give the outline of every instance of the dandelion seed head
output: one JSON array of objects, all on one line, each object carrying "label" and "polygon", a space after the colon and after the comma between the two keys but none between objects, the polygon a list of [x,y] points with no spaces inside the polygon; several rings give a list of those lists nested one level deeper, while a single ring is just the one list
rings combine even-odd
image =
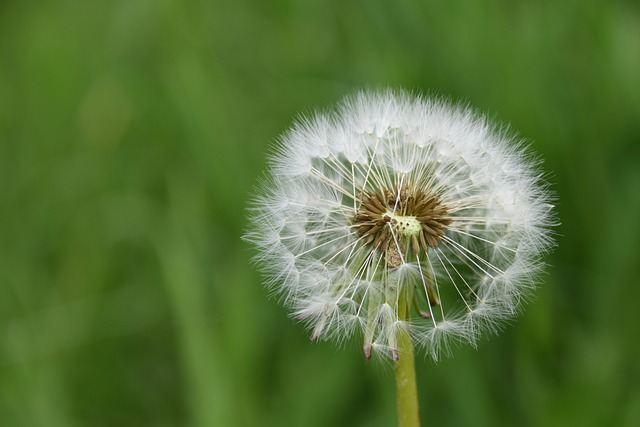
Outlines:
[{"label": "dandelion seed head", "polygon": [[250,207],[250,229],[244,238],[257,246],[255,261],[265,273],[266,283],[292,311],[294,317],[308,324],[312,339],[341,341],[357,333],[363,337],[366,357],[376,353],[397,359],[397,334],[407,333],[434,359],[449,354],[452,343],[475,343],[484,332],[495,332],[514,315],[533,288],[542,264],[539,258],[554,245],[550,229],[554,224],[552,198],[537,168],[540,162],[532,161],[520,141],[469,108],[453,105],[443,100],[390,91],[364,92],[345,98],[333,112],[301,118],[281,138],[270,158],[270,169]]}]

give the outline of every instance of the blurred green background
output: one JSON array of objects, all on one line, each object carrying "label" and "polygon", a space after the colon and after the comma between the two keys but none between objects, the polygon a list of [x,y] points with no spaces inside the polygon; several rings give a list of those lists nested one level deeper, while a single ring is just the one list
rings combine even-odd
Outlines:
[{"label": "blurred green background", "polygon": [[241,241],[248,193],[264,168],[268,147],[298,113],[332,105],[344,95],[362,87],[392,86],[451,96],[512,125],[540,154],[558,197],[559,248],[547,259],[551,266],[523,315],[500,335],[482,341],[478,351],[464,346],[439,363],[418,359],[421,407],[426,426],[640,426],[640,195],[640,6],[634,1],[447,2],[397,1],[254,1],[212,2],[156,0],[66,1],[2,1],[0,9],[0,426],[394,426],[396,421],[392,367],[363,361],[359,341],[337,348],[331,343],[309,343],[308,335],[262,287],[259,276],[248,263],[254,251]]}]

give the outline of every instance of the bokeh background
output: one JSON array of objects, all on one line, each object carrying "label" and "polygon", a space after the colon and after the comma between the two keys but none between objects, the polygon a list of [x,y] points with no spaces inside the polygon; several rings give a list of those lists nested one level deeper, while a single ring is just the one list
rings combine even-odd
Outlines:
[{"label": "bokeh background", "polygon": [[241,241],[248,193],[264,169],[268,148],[296,114],[330,106],[343,96],[363,87],[399,87],[447,96],[470,104],[513,127],[543,159],[558,199],[558,246],[535,299],[517,321],[498,336],[486,338],[476,350],[465,347],[438,363],[418,358],[420,397],[425,426],[640,426],[640,55],[640,5],[636,1],[434,2],[239,0],[230,2],[150,0],[82,1],[4,1],[0,5],[0,426],[394,426],[396,421],[392,367],[364,361],[358,341],[337,348],[330,343],[310,343],[307,333],[266,293],[249,261],[254,251]]}]

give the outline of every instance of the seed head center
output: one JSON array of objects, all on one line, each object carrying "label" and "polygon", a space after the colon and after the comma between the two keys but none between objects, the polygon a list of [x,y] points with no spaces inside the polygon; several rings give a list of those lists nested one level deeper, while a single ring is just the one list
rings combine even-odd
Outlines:
[{"label": "seed head center", "polygon": [[422,230],[421,222],[414,216],[407,216],[397,215],[392,212],[386,212],[386,216],[390,218],[390,222],[395,232],[400,235],[408,237],[417,236]]},{"label": "seed head center", "polygon": [[448,209],[440,200],[438,196],[424,191],[404,187],[393,191],[385,189],[374,193],[366,193],[362,195],[360,207],[353,219],[357,234],[366,245],[371,244],[374,250],[380,250],[385,256],[389,265],[394,266],[400,265],[400,259],[408,259],[410,249],[416,256],[438,246],[452,220],[448,215]]}]

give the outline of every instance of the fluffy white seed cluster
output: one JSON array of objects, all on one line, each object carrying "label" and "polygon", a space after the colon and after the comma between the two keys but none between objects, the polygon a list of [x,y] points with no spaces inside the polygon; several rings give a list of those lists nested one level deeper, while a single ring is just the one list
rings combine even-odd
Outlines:
[{"label": "fluffy white seed cluster", "polygon": [[540,255],[551,247],[552,206],[549,193],[534,162],[529,159],[521,144],[469,108],[456,106],[442,100],[416,96],[403,92],[362,92],[343,100],[335,112],[321,113],[300,120],[282,136],[271,158],[269,176],[263,181],[250,209],[250,230],[245,237],[259,248],[256,260],[267,277],[267,283],[293,311],[295,317],[306,322],[312,331],[312,339],[344,339],[358,332],[363,338],[366,357],[377,352],[398,358],[397,341],[400,334],[408,334],[435,359],[448,352],[451,341],[475,343],[482,331],[496,331],[504,321],[514,316],[524,296],[534,287],[534,278],[541,268]]}]

